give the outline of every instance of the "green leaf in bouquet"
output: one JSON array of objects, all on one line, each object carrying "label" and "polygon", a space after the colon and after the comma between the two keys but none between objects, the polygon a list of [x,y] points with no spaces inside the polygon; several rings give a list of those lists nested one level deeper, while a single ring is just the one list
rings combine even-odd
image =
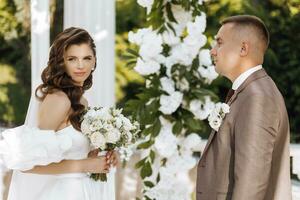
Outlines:
[{"label": "green leaf in bouquet", "polygon": [[152,170],[150,162],[146,162],[142,167],[140,174],[141,174],[142,179],[143,179],[152,175]]},{"label": "green leaf in bouquet", "polygon": [[158,136],[159,133],[161,129],[161,123],[159,119],[157,118],[155,121],[154,126],[153,124],[152,137],[154,137]]},{"label": "green leaf in bouquet", "polygon": [[152,163],[154,163],[155,155],[155,153],[152,149],[150,152],[150,158]]},{"label": "green leaf in bouquet", "polygon": [[154,184],[150,181],[146,181],[145,180],[144,185],[150,188],[154,187]]},{"label": "green leaf in bouquet", "polygon": [[[171,47],[169,45],[165,44],[161,45],[163,46],[163,50],[162,54],[167,57],[169,56],[169,51],[170,53]],[[164,70],[162,74],[165,74],[166,72],[166,70]]]},{"label": "green leaf in bouquet", "polygon": [[151,140],[142,143],[137,146],[137,149],[146,149],[153,145],[154,144],[154,140],[149,139]]},{"label": "green leaf in bouquet", "polygon": [[152,200],[152,199],[145,195],[144,198],[145,196],[145,200]]},{"label": "green leaf in bouquet", "polygon": [[179,135],[181,133],[183,126],[182,122],[181,121],[180,119],[179,121],[177,121],[174,125],[172,129],[172,131],[175,135]]},{"label": "green leaf in bouquet", "polygon": [[166,5],[166,10],[167,16],[169,20],[169,21],[173,22],[178,23],[175,18],[172,11],[171,7],[171,3],[168,2]]},{"label": "green leaf in bouquet", "polygon": [[160,175],[159,172],[156,178],[156,179],[157,184],[160,180]]},{"label": "green leaf in bouquet", "polygon": [[145,158],[141,160],[135,164],[135,168],[138,169],[142,167],[145,163],[145,161],[146,161],[148,157],[145,157]]},{"label": "green leaf in bouquet", "polygon": [[176,32],[174,28],[171,23],[167,22],[166,25],[174,34],[175,36],[176,34]]}]

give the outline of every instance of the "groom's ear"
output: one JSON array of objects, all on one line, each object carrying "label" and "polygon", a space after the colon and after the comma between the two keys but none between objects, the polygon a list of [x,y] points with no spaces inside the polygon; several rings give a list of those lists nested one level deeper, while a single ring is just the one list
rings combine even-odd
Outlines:
[{"label": "groom's ear", "polygon": [[241,48],[240,51],[240,55],[243,57],[247,56],[249,53],[249,44],[246,42],[242,42]]}]

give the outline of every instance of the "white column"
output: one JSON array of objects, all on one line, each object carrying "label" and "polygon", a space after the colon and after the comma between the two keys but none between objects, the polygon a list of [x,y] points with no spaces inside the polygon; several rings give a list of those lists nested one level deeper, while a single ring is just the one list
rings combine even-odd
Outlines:
[{"label": "white column", "polygon": [[97,68],[94,73],[93,86],[87,93],[86,96],[89,102],[90,106],[113,106],[115,102],[115,74],[114,51],[115,22],[115,0],[88,0],[83,2],[82,0],[64,0],[64,29],[72,26],[84,28],[89,32],[95,41],[97,53]]},{"label": "white column", "polygon": [[35,89],[37,84],[41,82],[40,75],[41,77],[41,72],[45,67],[47,63],[49,50],[50,38],[50,27],[49,4],[49,0],[31,0],[31,69],[32,91],[36,90]]}]

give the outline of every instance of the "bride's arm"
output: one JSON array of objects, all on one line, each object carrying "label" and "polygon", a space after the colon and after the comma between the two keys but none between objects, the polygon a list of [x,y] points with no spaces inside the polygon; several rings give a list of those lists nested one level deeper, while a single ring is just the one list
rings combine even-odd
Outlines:
[{"label": "bride's arm", "polygon": [[[38,115],[38,127],[41,129],[52,130],[56,131],[61,128],[65,121],[67,121],[68,115],[71,109],[71,103],[66,94],[62,92],[55,92],[55,93],[47,95],[41,104]],[[32,170],[22,171],[27,173],[48,174],[76,173],[80,172],[103,173],[108,172],[109,166],[109,160],[106,159],[106,157],[94,157],[78,160],[63,160],[58,163],[52,163],[48,165],[44,166],[35,166]]]},{"label": "bride's arm", "polygon": [[44,166],[35,166],[32,170],[22,171],[26,173],[45,174],[55,174],[76,173],[84,173],[88,172],[93,173],[108,173],[109,171],[109,164],[108,164],[105,156],[101,156],[101,157],[88,158],[79,160],[62,160],[61,162],[57,163],[52,163],[48,165]]}]

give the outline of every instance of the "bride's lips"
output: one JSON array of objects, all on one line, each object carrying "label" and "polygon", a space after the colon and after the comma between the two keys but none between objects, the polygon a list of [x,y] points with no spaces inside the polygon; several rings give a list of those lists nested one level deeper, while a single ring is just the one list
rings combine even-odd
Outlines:
[{"label": "bride's lips", "polygon": [[85,72],[75,72],[73,73],[77,76],[83,76],[87,73]]}]

